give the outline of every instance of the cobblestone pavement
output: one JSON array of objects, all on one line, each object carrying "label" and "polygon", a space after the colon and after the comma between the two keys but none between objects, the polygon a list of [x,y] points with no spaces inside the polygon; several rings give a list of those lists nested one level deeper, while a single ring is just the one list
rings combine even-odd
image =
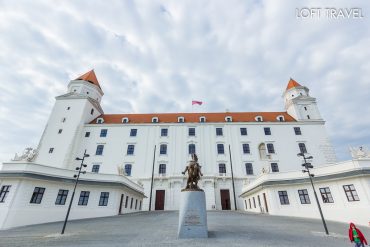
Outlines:
[{"label": "cobblestone pavement", "polygon": [[[348,225],[334,222],[328,222],[330,236],[325,236],[321,220],[310,220],[298,218],[261,215],[230,211],[207,211],[209,239],[177,239],[178,211],[172,211],[156,212],[143,212],[119,216],[91,219],[70,221],[67,226],[65,235],[60,235],[62,222],[15,228],[10,230],[0,231],[0,247],[14,247],[18,246],[22,247],[35,246],[40,247],[53,246],[84,246],[88,247],[107,246],[222,246],[249,246],[253,247],[266,246],[283,247],[292,246],[332,247],[345,246],[352,246],[348,240],[347,233]],[[361,227],[366,237],[370,238],[370,227]]]}]

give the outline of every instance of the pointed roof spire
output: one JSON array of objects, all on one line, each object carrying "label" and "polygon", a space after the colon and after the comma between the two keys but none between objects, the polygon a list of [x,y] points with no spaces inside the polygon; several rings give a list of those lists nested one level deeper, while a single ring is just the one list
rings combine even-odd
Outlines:
[{"label": "pointed roof spire", "polygon": [[290,79],[287,86],[286,90],[288,90],[295,87],[300,86],[301,86],[298,82],[291,78]]},{"label": "pointed roof spire", "polygon": [[77,78],[74,80],[82,80],[87,81],[97,86],[101,89],[101,88],[98,81],[93,69],[91,70]]}]

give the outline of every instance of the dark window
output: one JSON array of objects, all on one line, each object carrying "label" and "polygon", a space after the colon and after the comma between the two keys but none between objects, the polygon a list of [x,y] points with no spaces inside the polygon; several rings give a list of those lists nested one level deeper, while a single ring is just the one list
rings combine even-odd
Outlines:
[{"label": "dark window", "polygon": [[205,122],[206,122],[206,121],[205,117],[200,117],[200,122],[203,122],[201,123]]},{"label": "dark window", "polygon": [[265,127],[264,130],[265,135],[271,135],[271,129],[269,127]]},{"label": "dark window", "polygon": [[90,111],[91,115],[93,115],[94,111],[94,109],[91,109],[91,113]]},{"label": "dark window", "polygon": [[86,206],[88,203],[89,196],[90,192],[88,191],[81,191],[79,200],[78,205],[82,205]]},{"label": "dark window", "polygon": [[195,144],[189,144],[188,148],[189,150],[189,154],[193,154],[196,153],[196,149]]},{"label": "dark window", "polygon": [[250,149],[249,144],[242,144],[243,152],[245,154],[249,154],[250,153]]},{"label": "dark window", "polygon": [[137,129],[131,129],[130,132],[130,136],[132,137],[137,136]]},{"label": "dark window", "polygon": [[226,167],[224,163],[220,163],[222,164],[219,164],[219,173],[227,174],[226,173]]},{"label": "dark window", "polygon": [[304,110],[307,111],[307,107],[304,107]]},{"label": "dark window", "polygon": [[128,206],[128,201],[129,197],[127,195],[126,197],[125,204],[125,208],[129,207]]},{"label": "dark window", "polygon": [[[178,120],[179,123],[183,123],[184,122],[184,118],[183,117],[179,117]],[[136,207],[135,208],[136,210]]]},{"label": "dark window", "polygon": [[161,144],[160,147],[160,154],[164,155],[167,154],[167,145],[165,144]]},{"label": "dark window", "polygon": [[163,128],[162,130],[161,128],[161,136],[168,136],[168,129],[167,128]]},{"label": "dark window", "polygon": [[138,200],[136,198],[135,203],[135,211],[137,208],[137,204]]},{"label": "dark window", "polygon": [[252,163],[245,163],[246,173],[248,175],[253,175],[253,167]]},{"label": "dark window", "polygon": [[189,128],[188,131],[188,135],[191,136],[195,136],[195,128]]},{"label": "dark window", "polygon": [[45,188],[37,187],[35,187],[35,188],[32,195],[30,202],[31,203],[36,204],[40,204],[43,197],[44,191],[45,193]]},{"label": "dark window", "polygon": [[245,209],[248,209],[247,202],[247,200],[244,200],[245,205]]},{"label": "dark window", "polygon": [[1,187],[0,196],[0,203],[6,202],[5,201],[5,199],[8,193],[9,193],[9,188],[10,190],[11,185],[4,185]]},{"label": "dark window", "polygon": [[240,128],[240,131],[241,135],[247,135],[247,128]]},{"label": "dark window", "polygon": [[106,137],[107,135],[107,129],[101,129],[100,137]]},{"label": "dark window", "polygon": [[102,118],[98,118],[97,121],[98,124],[102,124],[103,123],[103,119]]},{"label": "dark window", "polygon": [[99,172],[100,166],[101,165],[93,165],[92,168],[92,172],[97,173]]},{"label": "dark window", "polygon": [[250,198],[248,199],[249,205],[250,210],[252,208],[251,203],[251,199]]},{"label": "dark window", "polygon": [[272,143],[269,143],[265,146],[267,146],[267,149],[269,154],[274,153],[275,153],[274,146]]},{"label": "dark window", "polygon": [[216,135],[218,136],[222,136],[223,134],[223,129],[221,128],[216,128]]},{"label": "dark window", "polygon": [[130,207],[130,209],[132,209],[133,203],[133,198],[131,198]]},{"label": "dark window", "polygon": [[131,176],[132,165],[130,164],[126,164],[125,167],[125,172],[127,176]]},{"label": "dark window", "polygon": [[54,149],[55,148],[49,148],[49,153],[53,153]]},{"label": "dark window", "polygon": [[70,107],[68,105],[67,110],[70,110]]},{"label": "dark window", "polygon": [[129,119],[128,121],[128,118],[123,118],[122,121],[122,123],[128,123]]},{"label": "dark window", "polygon": [[278,191],[279,196],[281,205],[288,205],[289,203],[289,201],[287,191]]},{"label": "dark window", "polygon": [[255,197],[253,197],[253,200],[254,208],[256,208],[256,204]]},{"label": "dark window", "polygon": [[301,131],[300,127],[294,127],[295,136],[296,135],[301,135]]},{"label": "dark window", "polygon": [[140,201],[139,208],[140,211],[142,207],[142,201]]},{"label": "dark window", "polygon": [[264,121],[263,120],[262,117],[257,117],[257,121],[260,122]]},{"label": "dark window", "polygon": [[90,132],[85,132],[85,137],[89,137],[90,136]]},{"label": "dark window", "polygon": [[60,189],[57,196],[55,203],[57,205],[65,205],[66,199],[67,199],[68,191],[69,190],[66,190]]},{"label": "dark window", "polygon": [[133,155],[134,153],[135,146],[131,144],[129,146],[128,144],[127,151],[127,155]]},{"label": "dark window", "polygon": [[334,201],[330,190],[329,187],[324,187],[326,188],[320,188],[321,198],[322,196],[323,203],[334,203]]},{"label": "dark window", "polygon": [[279,168],[277,163],[271,163],[271,171],[274,172],[279,172]]},{"label": "dark window", "polygon": [[351,185],[343,185],[344,190],[346,195],[349,202],[355,201],[359,201],[359,198],[357,193],[353,184],[349,184]]},{"label": "dark window", "polygon": [[166,164],[160,164],[159,167],[159,174],[166,174]]},{"label": "dark window", "polygon": [[258,202],[258,204],[261,208],[261,204],[260,195],[257,196]]},{"label": "dark window", "polygon": [[310,117],[311,116],[307,115],[307,119],[310,119]]},{"label": "dark window", "polygon": [[224,154],[224,145],[222,144],[217,144],[217,150],[218,154]]},{"label": "dark window", "polygon": [[298,146],[299,144],[300,153],[307,153],[307,151],[306,147],[304,143],[299,143]]},{"label": "dark window", "polygon": [[309,197],[307,189],[301,189],[303,190],[298,190],[299,197],[301,202],[301,204],[309,204],[311,203]]},{"label": "dark window", "polygon": [[66,120],[66,118],[62,118],[62,119],[63,124]]},{"label": "dark window", "polygon": [[61,134],[62,133],[62,129],[59,129],[58,132],[58,134]]},{"label": "dark window", "polygon": [[152,117],[152,123],[157,123],[158,122],[158,118],[154,117],[153,119]]},{"label": "dark window", "polygon": [[97,145],[96,154],[97,155],[102,155],[103,153],[104,145]]},{"label": "dark window", "polygon": [[283,122],[284,120],[285,119],[281,116],[279,116],[278,119],[280,122]]},{"label": "dark window", "polygon": [[109,192],[101,192],[100,198],[99,201],[99,206],[107,206],[109,197]]},{"label": "dark window", "polygon": [[226,121],[228,122],[232,122],[232,118],[230,117],[226,117]]}]

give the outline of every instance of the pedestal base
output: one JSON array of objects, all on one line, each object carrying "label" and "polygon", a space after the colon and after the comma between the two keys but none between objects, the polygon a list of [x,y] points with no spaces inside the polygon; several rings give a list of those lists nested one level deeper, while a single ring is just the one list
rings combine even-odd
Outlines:
[{"label": "pedestal base", "polygon": [[183,191],[181,193],[180,208],[179,215],[178,238],[208,238],[208,232],[207,221],[206,208],[205,195],[204,191]]}]

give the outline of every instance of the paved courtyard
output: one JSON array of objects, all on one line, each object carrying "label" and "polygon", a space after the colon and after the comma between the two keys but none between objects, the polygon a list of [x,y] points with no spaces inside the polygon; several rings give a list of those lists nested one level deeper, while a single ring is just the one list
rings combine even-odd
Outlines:
[{"label": "paved courtyard", "polygon": [[[91,247],[104,246],[252,246],[272,246],[276,247],[299,246],[325,247],[352,246],[347,239],[347,225],[333,222],[327,222],[331,236],[325,236],[321,221],[301,219],[297,218],[250,214],[239,212],[212,211],[207,213],[209,235],[209,239],[191,239],[181,240],[177,239],[178,211],[166,211],[164,212],[143,212],[126,215],[93,219],[70,221],[64,235],[60,235],[62,223],[52,223],[0,231],[0,246],[12,247],[19,246],[25,247],[30,246],[44,247],[49,246],[87,246]],[[365,236],[370,239],[370,228],[362,227]]]}]

